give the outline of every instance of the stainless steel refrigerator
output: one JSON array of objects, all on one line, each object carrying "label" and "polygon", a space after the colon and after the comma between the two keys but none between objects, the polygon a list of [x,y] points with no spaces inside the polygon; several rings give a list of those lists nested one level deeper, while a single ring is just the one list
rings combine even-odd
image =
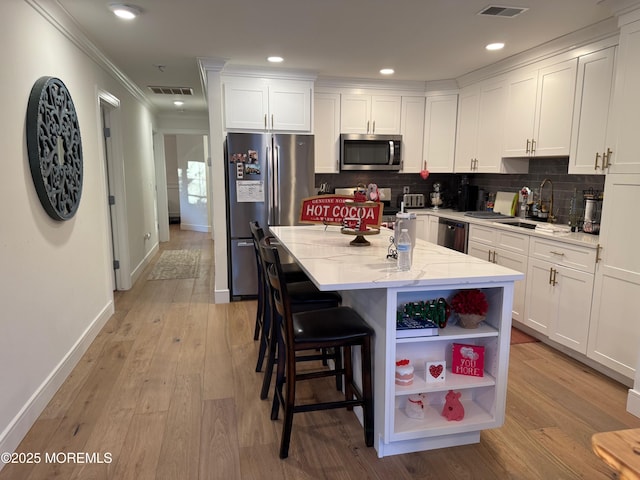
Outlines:
[{"label": "stainless steel refrigerator", "polygon": [[227,201],[228,238],[230,255],[229,260],[229,282],[232,299],[258,295],[255,255],[249,225],[249,221],[257,221],[266,232],[269,225],[299,225],[301,200],[314,194],[314,139],[312,135],[235,133],[228,133],[226,141]]}]

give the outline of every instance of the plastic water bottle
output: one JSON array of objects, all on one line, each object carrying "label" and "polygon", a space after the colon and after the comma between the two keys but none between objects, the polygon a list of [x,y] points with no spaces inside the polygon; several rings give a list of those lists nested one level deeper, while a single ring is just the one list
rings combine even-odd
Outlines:
[{"label": "plastic water bottle", "polygon": [[406,271],[410,270],[411,266],[411,247],[412,249],[411,239],[408,233],[408,229],[401,229],[401,232],[398,238],[397,245],[397,266],[398,270],[402,271]]}]

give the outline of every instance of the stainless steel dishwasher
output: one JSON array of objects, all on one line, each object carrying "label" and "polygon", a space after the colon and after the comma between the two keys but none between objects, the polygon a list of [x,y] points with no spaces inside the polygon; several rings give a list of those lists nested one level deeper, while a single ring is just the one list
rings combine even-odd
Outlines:
[{"label": "stainless steel dishwasher", "polygon": [[444,218],[440,217],[439,222],[437,244],[463,253],[467,253],[468,233],[468,223]]}]

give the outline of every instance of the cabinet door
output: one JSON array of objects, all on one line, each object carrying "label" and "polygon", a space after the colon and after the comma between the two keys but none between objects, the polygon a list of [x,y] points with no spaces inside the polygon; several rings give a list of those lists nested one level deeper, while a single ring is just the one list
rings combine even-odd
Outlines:
[{"label": "cabinet door", "polygon": [[269,111],[270,115],[269,122],[272,130],[281,131],[298,131],[311,132],[311,111],[312,83],[300,81],[283,81],[272,81],[269,86]]},{"label": "cabinet door", "polygon": [[416,238],[421,240],[428,241],[428,229],[429,225],[428,220],[428,215],[416,215]]},{"label": "cabinet door", "polygon": [[454,95],[428,96],[426,101],[423,148],[423,158],[427,165],[427,169],[433,173],[452,173],[454,169],[458,96]]},{"label": "cabinet door", "polygon": [[530,258],[528,262],[528,266],[526,278],[526,286],[525,315],[524,324],[546,335],[548,334],[548,328],[551,317],[555,315],[556,309],[556,305],[553,286],[551,281],[552,277],[551,269],[554,264]]},{"label": "cabinet door", "polygon": [[315,173],[339,173],[339,162],[340,148],[339,144],[340,126],[340,95],[328,93],[316,93],[314,96],[314,123]]},{"label": "cabinet door", "polygon": [[568,170],[570,174],[604,174],[604,161],[603,156],[612,145],[607,145],[607,141],[610,107],[612,101],[615,47],[606,49],[579,57],[578,66],[577,83],[574,108],[571,147]]},{"label": "cabinet door", "polygon": [[418,173],[422,167],[422,160],[425,113],[425,97],[402,97],[401,131],[402,137],[402,152],[403,164],[402,169],[403,173]]},{"label": "cabinet door", "polygon": [[640,197],[640,174],[608,174],[605,183],[606,200],[603,204],[602,220],[599,241],[602,246],[601,259],[596,270],[587,356],[632,379],[639,360],[638,353],[640,346],[640,325],[635,300],[640,298],[640,258],[637,239],[640,232],[640,226],[637,221],[630,220],[629,211]]},{"label": "cabinet door", "polygon": [[469,226],[469,241],[473,241],[483,243],[494,247],[496,240],[496,230],[495,228],[482,225],[474,225]]},{"label": "cabinet door", "polygon": [[473,257],[483,260],[488,261],[492,261],[493,249],[489,246],[485,244],[480,243],[473,241],[469,241],[468,244],[467,254]]},{"label": "cabinet door", "polygon": [[378,134],[399,134],[401,126],[401,96],[373,96],[371,102],[371,128],[369,133]]},{"label": "cabinet door", "polygon": [[360,95],[344,94],[341,98],[340,129],[341,133],[348,133],[365,134],[370,133],[371,127],[371,96],[367,95]]},{"label": "cabinet door", "polygon": [[555,274],[554,296],[558,304],[556,313],[551,319],[549,327],[549,338],[582,354],[586,354],[591,306],[590,302],[584,300],[591,298],[593,290],[594,276],[591,274],[560,266],[554,266]]},{"label": "cabinet door", "polygon": [[519,72],[507,80],[507,102],[503,135],[503,157],[529,157],[534,132],[538,73],[536,69],[523,72]]},{"label": "cabinet door", "polygon": [[568,156],[570,151],[570,145],[577,66],[577,59],[572,59],[540,70],[538,84],[538,103],[536,111],[536,126],[534,152],[534,156]]},{"label": "cabinet door", "polygon": [[428,230],[428,236],[427,240],[432,243],[437,244],[438,233],[439,225],[439,217],[433,215],[429,215],[428,220],[429,225]]},{"label": "cabinet door", "polygon": [[[528,265],[528,256],[512,252],[507,250],[497,248],[494,249],[493,258],[494,262],[500,265],[526,274]],[[512,310],[512,318],[524,323],[525,313],[526,277],[525,279],[516,281],[514,285],[514,294]]]},{"label": "cabinet door", "polygon": [[622,26],[621,32],[615,79],[613,114],[613,128],[615,145],[610,161],[609,173],[640,173],[640,143],[638,139],[638,125],[640,125],[640,81],[640,39],[640,20]]},{"label": "cabinet door", "polygon": [[267,119],[269,104],[269,96],[268,87],[265,81],[260,79],[234,78],[224,79],[224,96],[225,126],[226,130],[239,129],[264,130],[268,129]]},{"label": "cabinet door", "polygon": [[478,119],[480,103],[480,93],[478,84],[464,88],[460,94],[457,124],[457,134],[455,158],[455,173],[461,173],[473,171],[477,150],[478,123]]},{"label": "cabinet door", "polygon": [[478,122],[477,145],[477,154],[476,171],[482,173],[499,173],[500,171],[505,108],[506,102],[506,85],[504,81],[492,82],[482,86],[481,92]]}]

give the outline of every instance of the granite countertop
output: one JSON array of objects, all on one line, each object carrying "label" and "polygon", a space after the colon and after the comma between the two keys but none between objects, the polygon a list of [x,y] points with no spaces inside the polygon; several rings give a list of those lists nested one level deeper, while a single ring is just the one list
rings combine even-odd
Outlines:
[{"label": "granite countertop", "polygon": [[522,273],[449,249],[417,239],[413,254],[412,267],[410,271],[397,271],[396,260],[387,258],[388,248],[393,231],[382,228],[379,234],[365,236],[372,245],[356,247],[349,244],[355,236],[342,234],[339,226],[312,225],[314,226],[269,226],[271,232],[288,252],[302,267],[320,290],[340,290],[407,287],[460,285],[470,283],[516,281],[525,277]]},{"label": "granite countertop", "polygon": [[546,225],[545,223],[527,219],[516,218],[492,219],[484,219],[465,216],[463,212],[447,209],[441,209],[435,210],[429,208],[425,209],[407,209],[408,212],[416,213],[416,215],[432,215],[473,224],[494,227],[504,230],[520,233],[540,238],[568,243],[595,249],[599,243],[599,236],[580,232],[548,232],[537,229],[531,229],[510,225],[506,225],[502,222],[510,222],[517,221],[539,225]]}]

